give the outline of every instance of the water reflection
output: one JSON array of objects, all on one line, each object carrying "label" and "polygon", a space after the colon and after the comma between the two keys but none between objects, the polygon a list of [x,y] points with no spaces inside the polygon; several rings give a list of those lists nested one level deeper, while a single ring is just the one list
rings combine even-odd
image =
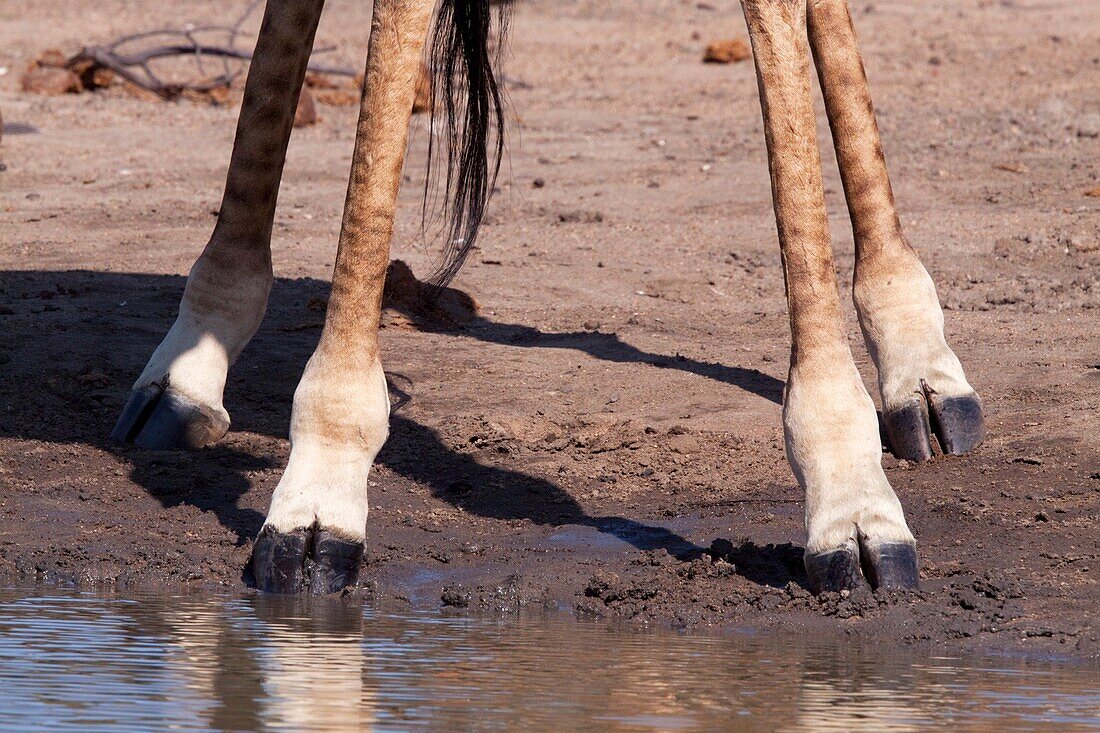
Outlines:
[{"label": "water reflection", "polygon": [[294,730],[298,731],[411,730],[683,731],[688,730],[876,731],[951,730],[1094,730],[1100,723],[1096,670],[1016,660],[997,664],[929,657],[910,650],[801,639],[690,636],[622,629],[555,619],[494,620],[423,613],[383,614],[353,602],[330,599],[168,597],[114,598],[50,590],[47,596],[0,590],[0,730]]}]

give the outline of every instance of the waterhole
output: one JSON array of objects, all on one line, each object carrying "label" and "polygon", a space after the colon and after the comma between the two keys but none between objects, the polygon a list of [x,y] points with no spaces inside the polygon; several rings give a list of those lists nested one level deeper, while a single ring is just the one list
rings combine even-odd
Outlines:
[{"label": "waterhole", "polygon": [[1067,731],[1100,729],[1097,669],[1032,659],[947,657],[905,647],[800,637],[745,634],[708,636],[626,628],[553,616],[509,619],[379,610],[353,600],[149,595],[122,597],[53,589],[0,590],[0,731],[409,731],[720,731]]}]

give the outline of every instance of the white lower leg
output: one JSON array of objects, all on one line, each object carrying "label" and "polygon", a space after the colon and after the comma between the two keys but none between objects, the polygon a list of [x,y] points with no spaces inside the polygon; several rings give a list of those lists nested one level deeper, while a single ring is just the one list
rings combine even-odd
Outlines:
[{"label": "white lower leg", "polygon": [[299,592],[307,582],[311,593],[332,593],[340,590],[356,579],[366,532],[368,477],[373,461],[388,435],[388,393],[379,357],[378,336],[383,288],[417,75],[434,4],[429,0],[375,0],[366,72],[350,178],[324,331],[295,393],[291,429],[291,453],[288,465],[274,493],[266,523],[254,547],[252,567],[259,588],[275,592]]},{"label": "white lower leg", "polygon": [[384,373],[378,360],[361,373],[350,374],[327,370],[324,355],[318,352],[311,359],[295,393],[291,427],[291,453],[287,467],[273,495],[266,524],[283,533],[318,525],[349,541],[363,542],[368,510],[368,477],[372,464],[388,435],[389,398]]},{"label": "white lower leg", "polygon": [[809,31],[853,227],[857,258],[854,298],[867,345],[878,369],[885,412],[889,412],[919,400],[926,389],[946,399],[973,395],[957,358],[947,345],[943,330],[943,316],[932,280],[905,239],[897,213],[869,89],[847,0],[816,0],[808,5]]},{"label": "white lower leg", "polygon": [[914,542],[905,520],[902,508],[881,468],[881,445],[875,409],[849,357],[847,366],[825,371],[793,367],[789,379],[783,413],[788,460],[806,497],[807,552],[813,554],[839,548],[861,536],[876,542]]},{"label": "white lower leg", "polygon": [[883,255],[873,265],[874,274],[864,275],[857,264],[854,299],[865,340],[878,372],[884,412],[894,410],[921,397],[926,389],[946,398],[973,395],[975,391],[968,382],[958,359],[947,343],[944,333],[944,317],[932,279],[911,250],[899,248],[899,253],[886,262]]},{"label": "white lower leg", "polygon": [[[804,3],[784,0],[742,0],[760,80],[761,99],[792,332],[791,365],[784,403],[784,425],[789,463],[806,495],[807,575],[814,591],[849,589],[866,580],[874,587],[916,586],[916,553],[901,507],[882,471],[878,427],[873,404],[862,384],[848,348],[832,256],[810,86]],[[868,576],[861,575],[861,563],[865,558]]]},{"label": "white lower leg", "polygon": [[235,271],[224,265],[216,265],[202,255],[192,268],[176,320],[134,384],[134,390],[167,380],[172,390],[228,419],[222,400],[228,370],[255,333],[263,318],[272,281],[270,262]]}]

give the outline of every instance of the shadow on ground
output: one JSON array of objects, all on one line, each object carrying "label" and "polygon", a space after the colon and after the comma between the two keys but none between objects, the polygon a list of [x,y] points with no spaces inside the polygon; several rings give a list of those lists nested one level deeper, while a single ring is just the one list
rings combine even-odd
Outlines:
[{"label": "shadow on ground", "polygon": [[[0,436],[60,443],[87,444],[122,455],[129,465],[132,479],[165,507],[187,504],[211,513],[245,545],[258,531],[264,518],[258,511],[237,505],[250,488],[247,472],[273,467],[272,458],[223,444],[197,453],[151,452],[109,445],[106,438],[135,376],[173,320],[184,284],[183,276],[79,271],[45,272],[13,271],[0,274],[0,366],[7,377],[0,382]],[[586,525],[645,550],[664,549],[685,560],[704,551],[671,530],[616,516],[590,517],[566,491],[549,481],[515,470],[483,465],[471,457],[451,450],[434,431],[396,410],[391,423],[391,437],[378,460],[395,473],[429,487],[433,495],[478,516],[504,520],[527,519],[542,525]],[[327,298],[328,282],[305,278],[276,280],[265,323],[230,375],[225,400],[236,429],[268,436],[285,436],[294,388],[319,334],[320,315],[303,325],[301,317]],[[755,370],[645,352],[608,333],[546,333],[528,325],[497,323],[477,316],[461,328],[436,332],[522,348],[575,349],[602,360],[646,364],[683,371],[737,386],[778,403],[783,382]],[[399,408],[410,398],[394,386],[395,405]]]}]

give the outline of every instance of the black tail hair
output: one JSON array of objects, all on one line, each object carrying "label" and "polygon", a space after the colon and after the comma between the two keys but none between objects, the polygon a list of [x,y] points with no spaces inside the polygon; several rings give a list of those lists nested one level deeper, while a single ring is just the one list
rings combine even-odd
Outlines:
[{"label": "black tail hair", "polygon": [[[447,145],[446,156],[440,156],[447,169],[445,191],[450,217],[441,263],[426,281],[438,288],[444,287],[453,279],[474,247],[487,203],[492,192],[504,153],[504,106],[500,84],[492,68],[495,57],[502,53],[508,22],[508,2],[499,2],[496,21],[497,53],[489,49],[494,33],[492,0],[441,0],[430,51],[432,78],[432,133],[437,122],[437,102],[441,102],[444,124],[443,137]],[[431,184],[435,134],[429,134],[428,190]]]}]

